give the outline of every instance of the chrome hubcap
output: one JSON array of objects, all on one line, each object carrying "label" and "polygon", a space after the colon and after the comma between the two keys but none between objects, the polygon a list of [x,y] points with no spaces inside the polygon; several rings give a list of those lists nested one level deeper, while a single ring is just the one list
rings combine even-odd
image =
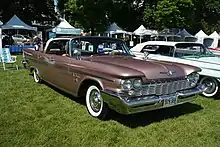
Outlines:
[{"label": "chrome hubcap", "polygon": [[35,70],[34,72],[34,76],[36,81],[39,81],[39,78]]},{"label": "chrome hubcap", "polygon": [[100,93],[96,90],[92,90],[90,94],[90,99],[89,97],[90,101],[90,104],[93,111],[98,112],[100,111],[101,107],[101,97]]},{"label": "chrome hubcap", "polygon": [[207,86],[207,90],[206,88],[205,93],[210,94],[214,92],[216,88],[217,84],[216,81],[211,78],[206,78],[208,79],[205,79],[202,83],[206,85]]}]

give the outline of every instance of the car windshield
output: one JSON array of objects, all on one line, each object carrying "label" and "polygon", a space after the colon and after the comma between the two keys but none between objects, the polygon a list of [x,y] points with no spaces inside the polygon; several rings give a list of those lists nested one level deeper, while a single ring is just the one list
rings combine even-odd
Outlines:
[{"label": "car windshield", "polygon": [[215,56],[215,55],[201,44],[191,43],[178,43],[180,44],[176,44],[176,50],[174,55],[175,57],[188,58],[194,58],[207,57],[211,57]]},{"label": "car windshield", "polygon": [[117,39],[101,37],[84,37],[80,38],[77,38],[72,40],[71,43],[71,53],[73,56],[73,52],[75,49],[79,49],[81,50],[81,54],[82,56],[99,55],[123,55],[132,56],[132,54],[126,44],[122,41]]}]

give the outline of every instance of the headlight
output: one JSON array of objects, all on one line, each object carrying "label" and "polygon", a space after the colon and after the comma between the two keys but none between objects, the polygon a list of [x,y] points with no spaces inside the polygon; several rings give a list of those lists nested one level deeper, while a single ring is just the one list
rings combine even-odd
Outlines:
[{"label": "headlight", "polygon": [[194,85],[195,87],[197,83],[198,83],[199,79],[199,74],[197,73],[191,73],[191,74],[187,76],[187,78],[193,88]]},{"label": "headlight", "polygon": [[133,87],[137,89],[141,88],[142,87],[142,83],[141,79],[134,79],[133,83]]},{"label": "headlight", "polygon": [[122,80],[121,85],[123,90],[139,89],[142,87],[142,83],[141,79],[129,79],[125,80]]},{"label": "headlight", "polygon": [[130,80],[122,80],[121,85],[124,91],[125,90],[131,90],[133,86],[132,85],[132,81]]}]

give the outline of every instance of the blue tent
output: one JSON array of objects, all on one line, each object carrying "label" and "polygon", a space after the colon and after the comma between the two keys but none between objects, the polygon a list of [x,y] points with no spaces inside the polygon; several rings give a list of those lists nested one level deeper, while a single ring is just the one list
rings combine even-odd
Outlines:
[{"label": "blue tent", "polygon": [[32,27],[26,24],[15,15],[7,22],[7,23],[0,27],[3,29],[23,29],[28,30],[37,31],[37,28],[36,27]]},{"label": "blue tent", "polygon": [[160,32],[159,31],[159,36],[180,36],[178,34],[180,31],[180,29],[176,28],[172,28],[168,29],[165,29]]},{"label": "blue tent", "polygon": [[115,34],[120,34],[120,33],[124,34],[128,34],[130,33],[126,31],[119,27],[116,23],[112,23],[107,30],[106,33]]},{"label": "blue tent", "polygon": [[189,33],[184,29],[178,33],[176,34],[179,35],[182,37],[192,37],[194,36]]},{"label": "blue tent", "polygon": [[116,23],[112,23],[107,30],[107,32],[115,31],[119,30],[123,31],[124,30],[120,28]]}]

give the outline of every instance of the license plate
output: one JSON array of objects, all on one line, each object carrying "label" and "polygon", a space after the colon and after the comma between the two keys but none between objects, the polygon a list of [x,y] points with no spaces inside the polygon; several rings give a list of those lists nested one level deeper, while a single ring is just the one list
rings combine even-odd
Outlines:
[{"label": "license plate", "polygon": [[167,106],[171,106],[177,104],[177,96],[171,96],[166,99],[164,99],[164,106],[166,107]]}]

